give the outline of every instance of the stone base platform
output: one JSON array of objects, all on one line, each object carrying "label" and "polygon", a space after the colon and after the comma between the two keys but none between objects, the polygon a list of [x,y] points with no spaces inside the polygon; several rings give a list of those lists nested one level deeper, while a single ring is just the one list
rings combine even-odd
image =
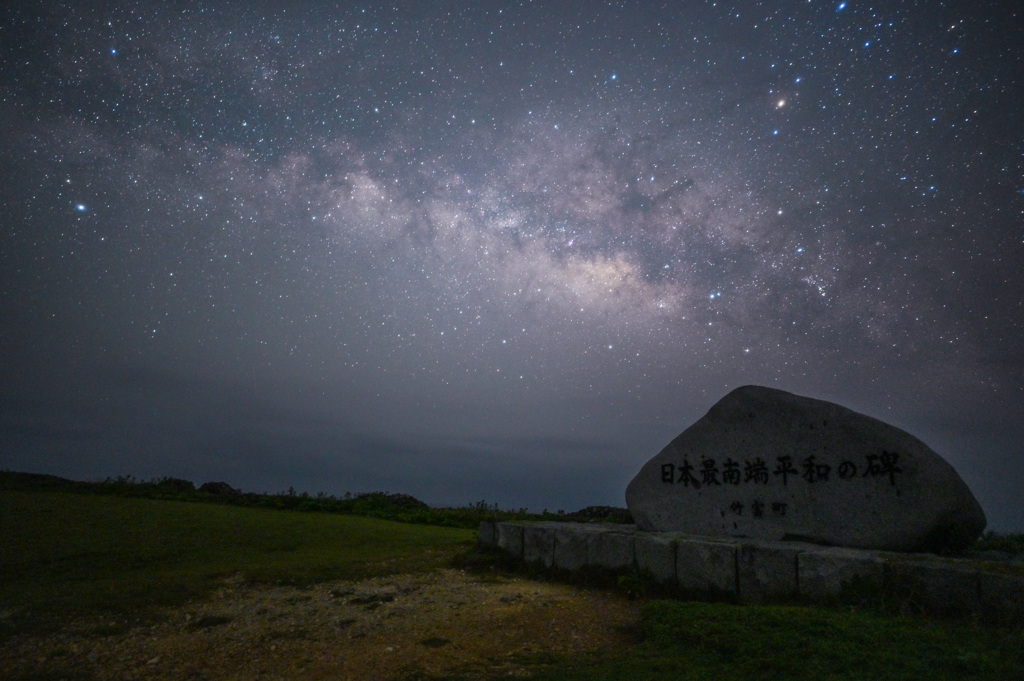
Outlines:
[{"label": "stone base platform", "polygon": [[890,597],[922,611],[961,615],[976,615],[995,621],[1008,621],[1024,615],[1024,564],[946,558],[928,554],[908,554],[821,546],[807,543],[718,538],[669,533],[642,532],[632,525],[543,522],[483,522],[480,527],[480,544],[498,548],[526,563],[536,563],[550,569],[573,571],[590,568],[618,571],[642,570],[660,583],[684,592],[716,595],[752,602],[797,598],[814,602],[829,602],[854,593]]}]

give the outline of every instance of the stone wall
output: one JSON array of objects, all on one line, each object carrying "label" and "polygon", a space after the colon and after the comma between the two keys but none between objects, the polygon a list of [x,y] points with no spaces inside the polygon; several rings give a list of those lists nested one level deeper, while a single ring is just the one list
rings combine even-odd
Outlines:
[{"label": "stone wall", "polygon": [[814,602],[832,602],[855,587],[877,594],[891,594],[924,611],[956,615],[978,615],[997,622],[1024,615],[1024,564],[945,558],[927,554],[910,554],[820,546],[808,543],[711,538],[675,533],[642,532],[634,526],[549,522],[483,522],[480,528],[480,544],[501,549],[519,560],[552,569],[573,571],[588,567],[627,571],[638,568],[662,584],[688,592],[724,596],[752,603],[797,598]]}]

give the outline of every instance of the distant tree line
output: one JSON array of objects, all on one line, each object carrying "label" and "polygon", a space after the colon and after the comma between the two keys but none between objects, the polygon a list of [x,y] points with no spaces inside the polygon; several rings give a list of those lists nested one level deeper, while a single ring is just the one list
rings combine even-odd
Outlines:
[{"label": "distant tree line", "polygon": [[482,500],[459,507],[433,507],[408,494],[380,491],[354,494],[348,493],[341,497],[320,493],[313,495],[290,488],[284,492],[274,494],[245,492],[221,481],[203,483],[198,487],[191,481],[169,477],[156,478],[143,481],[129,475],[93,482],[75,481],[51,475],[5,471],[0,471],[0,490],[43,491],[106,495],[179,501],[227,504],[248,507],[307,512],[343,513],[411,523],[475,529],[483,521],[520,520],[549,520],[585,522],[631,523],[632,519],[627,509],[605,506],[592,506],[573,512],[564,511],[531,513],[524,508],[502,510],[498,505]]}]

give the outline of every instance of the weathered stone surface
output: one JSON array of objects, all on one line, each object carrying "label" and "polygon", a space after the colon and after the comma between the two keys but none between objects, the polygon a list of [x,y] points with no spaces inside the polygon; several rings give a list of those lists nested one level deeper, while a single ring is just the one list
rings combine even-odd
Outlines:
[{"label": "weathered stone surface", "polygon": [[564,523],[559,527],[552,529],[555,541],[554,556],[555,567],[567,570],[576,570],[586,566],[588,561],[587,542],[588,533],[585,527],[574,523]]},{"label": "weathered stone surface", "polygon": [[632,565],[634,558],[633,537],[632,533],[615,530],[602,530],[590,533],[588,540],[588,562],[595,566],[612,569],[628,568]]},{"label": "weathered stone surface", "polygon": [[523,557],[523,526],[506,522],[496,523],[496,536],[497,546],[509,554],[521,560]]},{"label": "weathered stone surface", "polygon": [[[547,566],[548,547],[553,544],[553,567],[565,570],[616,566],[628,569],[629,546],[638,568],[649,570],[656,579],[696,592],[734,595],[744,601],[782,600],[796,594],[809,600],[827,602],[843,595],[844,586],[863,589],[865,598],[884,594],[911,610],[973,616],[997,624],[1017,623],[1024,617],[1024,565],[1008,561],[951,559],[933,556],[822,546],[790,541],[780,542],[701,537],[676,533],[652,533],[636,531],[635,527],[553,522],[500,522],[481,524],[480,542],[487,546],[498,546],[521,560],[528,551]],[[860,584],[850,584],[856,576],[868,580]]]},{"label": "weathered stone surface", "polygon": [[835,404],[764,387],[750,386],[735,389],[643,466],[626,490],[626,502],[640,530],[673,531],[702,535],[773,540],[794,539],[821,544],[896,551],[955,551],[973,542],[987,522],[979,503],[953,468],[921,441],[900,429]]},{"label": "weathered stone surface", "polygon": [[636,534],[634,540],[634,549],[636,562],[639,569],[649,572],[657,581],[664,583],[676,583],[676,545],[679,541],[670,536],[642,532]]},{"label": "weathered stone surface", "polygon": [[677,583],[681,588],[699,592],[728,593],[737,593],[737,544],[729,542],[720,542],[690,537],[681,537],[678,541],[676,557],[676,569]]},{"label": "weathered stone surface", "polygon": [[523,560],[528,563],[539,562],[546,567],[552,567],[554,560],[554,535],[551,531],[551,528],[540,524],[535,525],[528,525],[523,528]]},{"label": "weathered stone surface", "polygon": [[970,561],[943,560],[930,557],[916,560],[901,556],[896,556],[886,562],[887,583],[892,591],[905,600],[904,607],[922,610],[926,612],[960,616],[973,612],[978,612],[980,591],[977,566]]},{"label": "weathered stone surface", "polygon": [[797,557],[798,590],[801,596],[813,599],[824,599],[840,595],[844,589],[852,585],[857,578],[868,580],[881,588],[885,580],[884,558],[878,552],[836,547],[816,547],[800,552]]},{"label": "weathered stone surface", "polygon": [[739,593],[744,599],[756,601],[792,597],[798,593],[797,563],[798,555],[807,546],[786,543],[749,541],[741,543],[738,548],[736,573]]}]

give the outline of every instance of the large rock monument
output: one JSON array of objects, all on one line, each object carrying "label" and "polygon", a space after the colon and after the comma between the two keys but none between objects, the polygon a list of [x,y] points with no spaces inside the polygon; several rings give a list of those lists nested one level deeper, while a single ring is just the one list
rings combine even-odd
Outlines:
[{"label": "large rock monument", "polygon": [[955,552],[971,543],[983,531],[987,520],[978,502],[952,466],[922,442],[903,430],[835,404],[760,386],[745,386],[732,391],[642,467],[626,489],[626,502],[639,529],[727,537],[743,537],[771,540],[798,540],[830,545],[897,551]]}]

